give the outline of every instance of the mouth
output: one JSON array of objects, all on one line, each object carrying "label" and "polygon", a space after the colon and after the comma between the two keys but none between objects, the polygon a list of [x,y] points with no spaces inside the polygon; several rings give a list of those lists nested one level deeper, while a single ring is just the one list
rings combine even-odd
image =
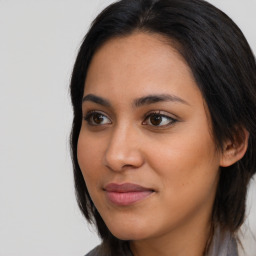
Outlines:
[{"label": "mouth", "polygon": [[110,183],[104,187],[104,190],[106,194],[107,199],[112,203],[115,205],[120,206],[128,206],[133,204],[139,201],[141,201],[145,199],[155,192],[153,189],[140,186],[140,185],[129,183],[120,184]]}]

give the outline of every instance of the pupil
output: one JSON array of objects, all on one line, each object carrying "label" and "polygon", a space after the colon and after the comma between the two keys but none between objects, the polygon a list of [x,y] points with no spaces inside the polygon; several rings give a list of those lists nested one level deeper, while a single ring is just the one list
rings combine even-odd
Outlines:
[{"label": "pupil", "polygon": [[93,119],[96,124],[100,124],[103,120],[103,119],[102,115],[97,114],[99,115],[94,115]]},{"label": "pupil", "polygon": [[151,123],[156,126],[160,125],[160,124],[162,121],[162,117],[158,115],[153,115],[150,119]]}]

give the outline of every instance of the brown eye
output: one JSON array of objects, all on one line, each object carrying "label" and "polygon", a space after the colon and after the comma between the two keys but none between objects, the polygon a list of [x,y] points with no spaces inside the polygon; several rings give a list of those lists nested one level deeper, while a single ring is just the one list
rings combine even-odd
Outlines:
[{"label": "brown eye", "polygon": [[177,120],[169,116],[159,113],[152,113],[148,115],[143,123],[144,125],[148,125],[158,127],[163,127],[168,126],[174,124]]},{"label": "brown eye", "polygon": [[92,117],[94,123],[97,124],[101,124],[104,120],[104,116],[101,114],[95,113]]},{"label": "brown eye", "polygon": [[159,115],[152,115],[150,118],[150,120],[151,124],[155,126],[159,126],[160,125],[162,121],[162,117]]},{"label": "brown eye", "polygon": [[103,114],[98,112],[89,112],[84,118],[84,119],[89,125],[96,126],[108,124],[111,124],[111,122],[109,118]]}]

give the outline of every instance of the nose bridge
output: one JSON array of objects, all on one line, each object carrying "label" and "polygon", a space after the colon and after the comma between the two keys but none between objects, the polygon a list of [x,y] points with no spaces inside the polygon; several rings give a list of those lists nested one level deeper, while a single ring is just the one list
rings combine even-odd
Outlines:
[{"label": "nose bridge", "polygon": [[143,163],[143,157],[141,149],[139,145],[140,137],[139,130],[134,126],[128,122],[126,122],[115,126],[110,137],[108,146],[105,153],[105,165],[111,169],[115,171],[120,171],[124,169],[124,167],[139,168]]}]

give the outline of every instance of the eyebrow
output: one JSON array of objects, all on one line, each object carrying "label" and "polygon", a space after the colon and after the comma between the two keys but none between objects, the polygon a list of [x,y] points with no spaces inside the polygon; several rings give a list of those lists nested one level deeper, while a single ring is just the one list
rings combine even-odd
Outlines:
[{"label": "eyebrow", "polygon": [[[155,95],[148,95],[134,100],[133,105],[136,107],[140,107],[146,105],[148,105],[160,102],[177,102],[182,103],[187,105],[191,105],[186,101],[177,96],[168,94],[157,94]],[[82,102],[90,101],[103,106],[107,107],[111,107],[111,103],[108,100],[101,97],[97,96],[93,94],[89,94],[84,97],[83,98]]]},{"label": "eyebrow", "polygon": [[90,101],[95,103],[98,104],[99,104],[106,107],[110,107],[111,105],[109,101],[101,97],[97,96],[93,94],[89,94],[84,97],[83,98],[82,102]]},{"label": "eyebrow", "polygon": [[140,107],[142,106],[151,104],[159,102],[177,102],[182,103],[188,105],[189,105],[189,103],[177,96],[168,94],[160,94],[158,95],[150,95],[136,99],[135,98],[134,104],[136,107]]}]

